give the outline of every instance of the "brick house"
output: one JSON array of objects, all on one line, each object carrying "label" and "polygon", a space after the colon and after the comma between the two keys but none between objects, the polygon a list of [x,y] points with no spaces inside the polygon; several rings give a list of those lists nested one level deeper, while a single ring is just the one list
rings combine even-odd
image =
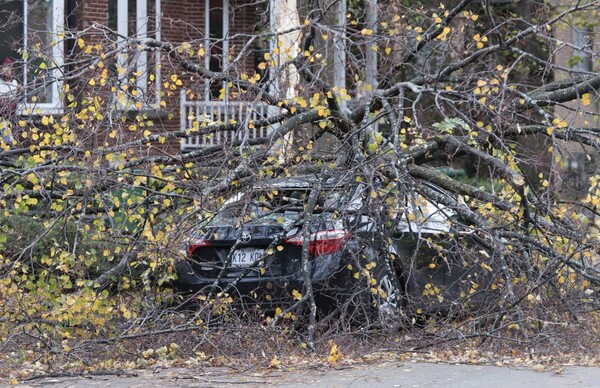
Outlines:
[{"label": "brick house", "polygon": [[[597,56],[600,46],[600,42],[597,37],[597,21],[593,13],[588,13],[586,17],[568,18],[557,25],[552,33],[559,43],[554,53],[554,63],[557,67],[553,74],[555,81],[570,80],[582,76],[592,76],[597,74],[598,68]],[[575,196],[580,195],[587,186],[588,177],[597,174],[598,160],[595,151],[577,142],[560,142],[564,163],[558,166],[562,183],[562,189]],[[554,114],[575,127],[599,129],[600,125],[598,118],[600,107],[597,94],[589,92],[588,96],[581,96],[577,99],[564,104],[557,105]],[[569,1],[557,0],[555,6],[559,7],[570,5]]]},{"label": "brick house", "polygon": [[[144,112],[153,119],[161,121],[160,130],[173,130],[189,128],[197,117],[208,116],[215,120],[243,119],[250,114],[254,118],[267,113],[265,106],[251,105],[249,101],[224,101],[219,98],[219,90],[227,85],[206,81],[192,83],[193,75],[183,76],[186,88],[173,93],[165,89],[165,81],[177,68],[168,63],[168,55],[138,49],[135,54],[117,45],[134,36],[141,41],[147,38],[178,44],[192,41],[195,48],[201,47],[204,53],[194,59],[213,71],[222,71],[231,59],[237,57],[236,71],[255,72],[257,63],[261,60],[269,43],[259,39],[249,42],[249,35],[258,33],[257,28],[269,29],[268,2],[257,6],[255,2],[239,0],[0,0],[0,58],[10,57],[19,63],[17,77],[24,95],[19,106],[19,115],[30,117],[61,113],[69,102],[65,100],[63,76],[78,52],[84,51],[83,44],[79,45],[78,37],[107,46],[114,43],[120,52],[113,56],[110,66],[114,76],[122,83],[128,83],[129,90],[134,89],[138,99],[132,99],[130,94],[124,99],[117,97],[103,104],[114,104],[118,112],[130,118],[133,113]],[[173,146],[185,152],[221,140],[196,137],[174,142]],[[106,27],[118,33],[118,37],[101,34]],[[41,46],[49,48],[42,54],[35,55]],[[77,86],[77,79],[66,81]],[[227,133],[218,136],[241,136]],[[135,74],[135,81],[131,82],[130,74]],[[250,132],[249,136],[265,135]],[[85,31],[94,32],[84,36]]]},{"label": "brick house", "polygon": [[[62,35],[61,31],[82,32],[102,25],[118,32],[121,40],[135,35],[139,39],[150,38],[173,43],[194,42],[194,47],[202,47],[205,55],[195,59],[203,63],[205,68],[215,71],[223,70],[233,57],[238,61],[236,70],[251,73],[258,71],[257,66],[271,43],[264,39],[250,42],[250,35],[271,30],[274,16],[272,10],[274,0],[259,3],[245,0],[0,0],[0,58],[12,57],[27,64],[20,69],[18,78],[25,94],[20,107],[20,114],[32,116],[61,112],[65,104],[61,75],[71,55],[79,50],[77,39]],[[218,91],[226,86],[215,82],[192,83],[189,75],[184,80],[186,88],[169,97],[163,81],[170,76],[165,65],[168,57],[142,51],[135,56],[123,50],[116,57],[116,67],[128,68],[130,72],[136,72],[135,88],[144,98],[140,101],[130,100],[104,103],[114,104],[119,112],[131,118],[132,112],[145,111],[154,119],[161,121],[160,130],[189,129],[200,116],[226,122],[230,119],[244,120],[248,117],[256,118],[268,115],[269,107],[253,102],[249,97],[244,101],[220,100]],[[555,53],[555,63],[566,69],[572,68],[591,72],[596,68],[592,58],[587,58],[584,48],[593,43],[593,32],[584,24],[564,24],[554,32],[557,39],[567,43]],[[599,122],[587,118],[584,111],[598,112],[597,104],[583,108],[575,103],[557,108],[557,114],[570,122],[597,127]],[[223,133],[210,137],[192,137],[179,142],[175,141],[172,146],[184,152],[240,135],[263,136],[267,133],[254,133],[242,134]],[[587,161],[586,150],[566,147],[569,152],[567,168],[578,172]],[[40,72],[40,62],[34,54],[37,46],[50,48],[49,55],[56,66],[45,64],[46,69]],[[335,86],[345,87],[344,71],[333,71]],[[345,69],[345,58],[340,59],[335,56],[333,68]],[[365,51],[373,55],[371,68],[377,69],[377,58],[370,49]],[[560,79],[568,76],[568,72],[557,71],[553,77]],[[119,81],[127,83],[128,74],[118,74]],[[501,5],[513,1],[495,1],[494,4]],[[161,99],[167,102],[166,108],[160,106]],[[101,145],[103,138],[92,140]],[[101,33],[94,36],[101,42]],[[60,80],[55,82],[44,82],[49,79]],[[165,109],[172,114],[160,113]]]}]

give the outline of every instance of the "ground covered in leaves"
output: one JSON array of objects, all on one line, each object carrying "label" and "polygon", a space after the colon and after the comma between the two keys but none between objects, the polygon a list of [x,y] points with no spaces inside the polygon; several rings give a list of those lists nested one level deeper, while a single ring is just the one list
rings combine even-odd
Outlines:
[{"label": "ground covered in leaves", "polygon": [[63,347],[47,349],[33,334],[28,341],[17,343],[5,342],[0,357],[0,382],[7,384],[26,383],[49,377],[64,377],[100,375],[129,375],[133,370],[146,369],[225,367],[237,372],[290,371],[314,368],[340,367],[389,361],[436,362],[504,366],[523,366],[538,370],[558,371],[567,366],[600,366],[600,337],[597,332],[598,325],[591,322],[582,322],[559,325],[549,325],[538,332],[526,335],[513,329],[491,335],[472,332],[471,337],[455,329],[462,325],[453,321],[439,327],[431,319],[410,327],[404,327],[397,331],[363,330],[359,328],[351,332],[321,331],[314,349],[307,348],[302,332],[291,330],[287,327],[248,322],[230,322],[208,332],[199,328],[190,328],[117,337],[112,339],[72,341],[68,351]]}]

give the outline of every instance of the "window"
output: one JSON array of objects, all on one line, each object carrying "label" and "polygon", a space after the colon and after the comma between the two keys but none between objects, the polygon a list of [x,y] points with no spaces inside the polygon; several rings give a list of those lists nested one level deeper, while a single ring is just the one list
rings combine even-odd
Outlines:
[{"label": "window", "polygon": [[115,70],[118,76],[119,86],[116,101],[119,108],[128,110],[157,109],[160,105],[160,53],[153,51],[148,51],[139,46],[132,49],[133,46],[128,44],[128,38],[134,38],[141,42],[148,38],[160,40],[160,0],[109,0],[108,27],[117,32],[119,36],[118,40],[122,48],[117,60]]},{"label": "window", "polygon": [[0,61],[10,57],[14,62],[15,76],[20,89],[19,106],[19,114],[34,114],[49,113],[60,110],[61,106],[60,93],[62,84],[60,80],[61,70],[63,63],[63,47],[64,39],[63,34],[64,0],[0,0]]},{"label": "window", "polygon": [[[209,55],[204,56],[204,66],[214,72],[220,72],[225,70],[229,64],[229,59],[235,50],[244,47],[248,42],[247,38],[243,38],[238,33],[242,28],[236,26],[233,19],[238,12],[241,16],[245,13],[256,12],[259,8],[252,2],[245,3],[241,2],[231,4],[230,0],[204,0],[204,13],[205,32],[203,44]],[[270,52],[272,42],[267,38],[259,38],[254,41],[252,54],[254,58],[253,70],[260,75],[260,84],[267,84],[269,77],[269,71],[264,66],[264,55]],[[227,89],[227,83],[223,81],[217,82],[208,80],[205,84],[204,99],[208,101],[222,99],[222,91]],[[256,20],[255,31],[260,30],[261,25],[265,21]],[[259,15],[252,13],[255,17]]]},{"label": "window", "polygon": [[[224,70],[227,64],[228,56],[225,54],[229,52],[229,0],[204,0],[205,14],[205,39],[204,46],[208,48],[209,55],[205,55],[205,67],[215,72],[219,72]],[[207,81],[206,85],[205,96],[208,100],[214,100],[219,99],[221,89],[226,86],[223,83]]]},{"label": "window", "polygon": [[570,61],[571,67],[575,70],[588,72],[592,70],[592,55],[593,33],[590,28],[582,26],[582,27],[573,27],[573,54]]},{"label": "window", "polygon": [[[304,209],[310,194],[310,188],[275,188],[252,190],[239,193],[228,200],[209,225],[213,226],[227,224],[236,224],[241,218],[244,222],[260,219],[269,219],[277,223],[289,224],[291,222],[297,222]],[[347,192],[337,189],[326,188],[320,192],[314,210],[314,214],[322,214],[322,219],[330,219],[334,217],[334,212],[348,210],[347,205],[351,205],[349,195],[353,192]]]}]

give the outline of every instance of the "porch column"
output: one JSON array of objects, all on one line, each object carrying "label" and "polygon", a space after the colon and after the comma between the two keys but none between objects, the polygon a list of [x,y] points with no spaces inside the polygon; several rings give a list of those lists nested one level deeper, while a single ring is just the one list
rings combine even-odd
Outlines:
[{"label": "porch column", "polygon": [[[292,100],[297,97],[296,87],[299,82],[299,75],[296,67],[292,64],[287,64],[285,68],[280,68],[283,64],[292,59],[298,54],[299,48],[300,33],[299,29],[292,30],[300,25],[296,0],[270,0],[270,17],[271,29],[275,36],[272,43],[274,47],[271,48],[272,60],[275,65],[269,67],[274,78],[278,73],[279,75],[273,88],[274,93],[289,100]],[[280,143],[274,147],[274,151],[278,153],[280,160],[285,159],[293,143],[293,132],[290,131],[281,139]],[[279,50],[274,51],[275,47]]]}]

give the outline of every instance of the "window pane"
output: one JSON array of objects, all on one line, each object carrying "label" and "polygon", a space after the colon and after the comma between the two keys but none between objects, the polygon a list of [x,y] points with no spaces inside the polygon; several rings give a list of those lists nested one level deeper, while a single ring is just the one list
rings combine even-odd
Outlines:
[{"label": "window pane", "polygon": [[27,11],[27,45],[26,50],[28,54],[27,58],[26,77],[27,83],[26,88],[27,102],[36,103],[52,103],[51,85],[52,81],[50,73],[54,66],[50,45],[52,40],[51,33],[53,30],[53,11],[52,2],[41,0],[28,0]]},{"label": "window pane", "polygon": [[22,47],[23,41],[23,22],[23,1],[8,0],[10,1],[0,1],[0,60],[9,57],[15,60],[21,57],[18,50]]},{"label": "window pane", "polygon": [[592,52],[593,34],[592,30],[586,27],[577,27],[573,29],[573,55],[571,59],[571,64],[573,69],[581,71],[592,71]]},{"label": "window pane", "polygon": [[[135,39],[143,41],[147,38],[157,38],[156,10],[160,0],[109,0],[108,7],[108,27],[120,34],[127,43],[112,67],[114,74],[120,75],[114,79],[118,81],[116,101],[121,108],[128,109],[146,109],[153,106],[158,97],[158,80],[157,71],[160,53],[153,50],[141,50]],[[118,24],[121,19],[126,20],[126,28]],[[126,9],[126,15],[119,15],[119,11]],[[130,69],[127,73],[124,69]]]},{"label": "window pane", "polygon": [[[223,28],[224,6],[224,0],[208,0],[209,2],[208,28],[205,32],[209,38],[209,50],[210,54],[209,67],[210,71],[219,72],[223,70],[224,42]],[[223,82],[213,82],[208,83],[210,84],[210,96],[212,100],[217,100],[220,96],[220,91],[223,86]]]}]

